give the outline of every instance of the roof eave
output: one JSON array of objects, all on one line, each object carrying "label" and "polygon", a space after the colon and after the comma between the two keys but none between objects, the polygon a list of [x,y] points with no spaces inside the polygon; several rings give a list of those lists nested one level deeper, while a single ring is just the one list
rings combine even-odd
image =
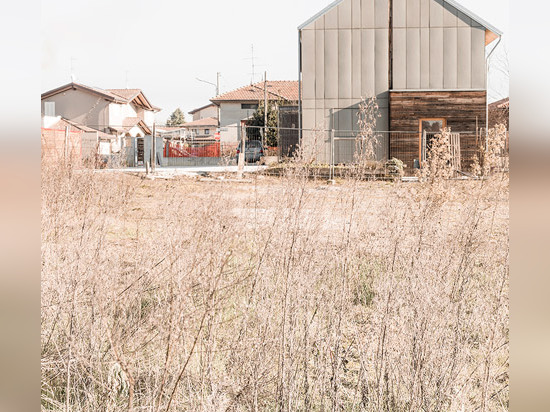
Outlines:
[{"label": "roof eave", "polygon": [[300,25],[298,26],[298,30],[302,30],[303,29],[323,15],[325,14],[337,6],[345,0],[336,0],[306,21]]},{"label": "roof eave", "polygon": [[450,4],[450,5],[463,13],[482,26],[489,30],[495,34],[500,37],[503,35],[503,32],[482,18],[466,8],[455,0],[445,0],[445,2]]}]

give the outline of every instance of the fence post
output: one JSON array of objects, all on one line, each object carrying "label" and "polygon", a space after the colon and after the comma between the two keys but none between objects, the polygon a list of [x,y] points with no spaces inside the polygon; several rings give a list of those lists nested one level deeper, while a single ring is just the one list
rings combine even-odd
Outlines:
[{"label": "fence post", "polygon": [[245,149],[246,151],[245,142],[245,136],[246,130],[244,125],[240,125],[241,135],[241,148],[240,152],[238,156],[238,163],[237,178],[240,179],[243,177],[243,173],[245,160]]},{"label": "fence post", "polygon": [[329,170],[330,170],[329,176],[329,180],[334,180],[334,133],[334,129],[331,128],[329,131],[330,147],[330,166]]},{"label": "fence post", "polygon": [[69,126],[67,126],[65,127],[64,146],[64,160],[67,161],[68,153],[68,149],[69,131]]},{"label": "fence post", "polygon": [[156,170],[156,144],[155,133],[156,129],[155,127],[155,123],[153,123],[152,132],[152,138],[151,157],[151,170],[153,174]]}]

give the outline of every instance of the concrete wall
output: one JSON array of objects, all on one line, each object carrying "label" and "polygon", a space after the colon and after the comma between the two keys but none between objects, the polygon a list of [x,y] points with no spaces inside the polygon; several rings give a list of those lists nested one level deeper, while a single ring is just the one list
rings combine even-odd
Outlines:
[{"label": "concrete wall", "polygon": [[[390,87],[389,70],[389,0],[345,0],[302,29],[301,35],[302,91],[302,120],[304,144],[314,139],[315,133],[307,130],[336,128],[336,136],[343,136],[357,130],[357,107],[362,98],[376,96],[381,117],[377,120],[377,130],[389,131],[389,108],[388,96]],[[441,0],[393,0],[393,41],[392,90],[486,89],[485,46],[485,29]],[[318,151],[321,161],[326,161],[326,139],[322,139]],[[387,146],[388,141],[379,143]],[[332,108],[334,116],[329,116]]]},{"label": "concrete wall", "polygon": [[55,102],[55,115],[64,117],[65,118],[84,125],[102,130],[108,126],[109,122],[109,112],[108,110],[109,102],[99,96],[79,90],[68,90],[68,91],[52,96],[46,99],[42,100],[42,110],[44,113],[44,102]]}]

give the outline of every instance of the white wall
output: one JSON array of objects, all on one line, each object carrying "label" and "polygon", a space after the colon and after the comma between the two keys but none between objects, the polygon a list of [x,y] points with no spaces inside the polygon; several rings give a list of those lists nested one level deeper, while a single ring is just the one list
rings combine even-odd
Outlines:
[{"label": "white wall", "polygon": [[109,126],[115,127],[119,127],[123,125],[123,119],[127,117],[139,117],[134,107],[130,104],[125,104],[111,103],[109,106]]}]

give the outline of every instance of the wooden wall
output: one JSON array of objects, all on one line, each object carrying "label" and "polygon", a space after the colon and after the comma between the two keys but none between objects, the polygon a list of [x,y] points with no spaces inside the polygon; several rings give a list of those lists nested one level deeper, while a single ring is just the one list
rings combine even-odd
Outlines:
[{"label": "wooden wall", "polygon": [[409,133],[392,133],[390,140],[390,158],[394,157],[404,161],[410,171],[413,167],[414,159],[418,159],[420,142],[419,127],[419,120],[423,118],[445,118],[448,126],[455,132],[461,132],[461,147],[462,157],[465,161],[463,166],[467,168],[468,161],[474,154],[477,146],[476,139],[476,117],[479,129],[485,127],[486,117],[486,91],[390,91],[389,108],[389,116],[390,132],[411,132]]}]

